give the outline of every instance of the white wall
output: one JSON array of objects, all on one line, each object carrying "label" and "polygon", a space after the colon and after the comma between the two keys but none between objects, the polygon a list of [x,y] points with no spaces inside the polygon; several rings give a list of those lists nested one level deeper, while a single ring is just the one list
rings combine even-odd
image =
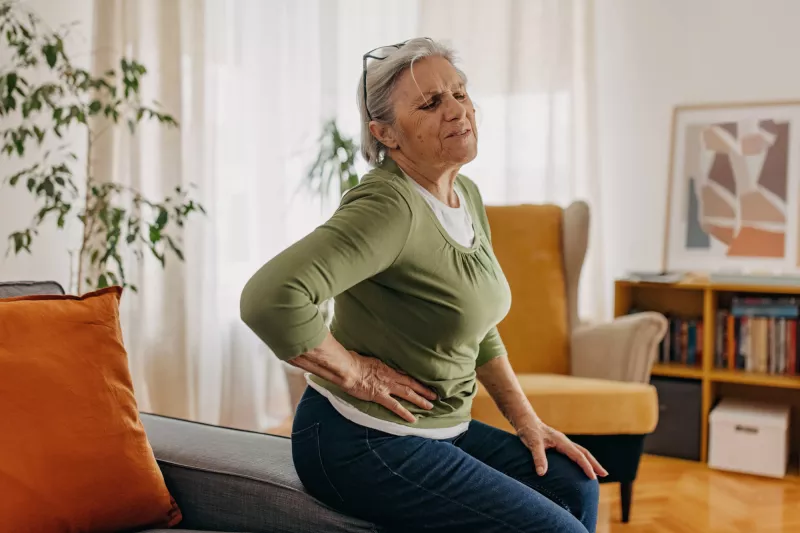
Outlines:
[{"label": "white wall", "polygon": [[772,99],[800,99],[800,71],[797,67],[797,52],[800,48],[800,33],[796,30],[800,15],[800,0],[596,0],[597,75],[600,166],[605,208],[603,220],[608,252],[608,272],[616,277],[631,269],[658,269],[661,263],[664,232],[671,115],[673,106],[688,103],[767,100]]},{"label": "white wall", "polygon": [[[788,0],[595,0],[600,172],[604,198],[603,220],[608,273],[616,277],[630,269],[654,269],[660,267],[663,242],[671,112],[674,105],[685,103],[800,98],[800,69],[796,68],[796,51],[800,49],[800,33],[796,29],[800,14],[800,1]],[[45,232],[34,246],[34,256],[5,257],[6,235],[23,226],[34,211],[28,196],[0,188],[0,279],[48,278],[66,282],[69,270],[63,232]],[[92,11],[92,0],[27,0],[52,26],[77,20],[82,21],[71,44],[76,58],[85,63],[90,59]],[[84,153],[83,137],[72,137],[77,153]],[[0,157],[0,177],[14,170]]]},{"label": "white wall", "polygon": [[[48,223],[32,245],[33,254],[14,255],[13,251],[7,255],[8,236],[11,232],[25,229],[37,209],[37,205],[23,185],[16,188],[0,187],[0,281],[27,279],[53,279],[68,287],[69,261],[66,238],[69,233],[55,230],[55,223]],[[87,68],[91,59],[92,21],[92,0],[27,0],[24,4],[43,18],[52,29],[77,21],[81,24],[71,30],[66,49],[74,63]],[[39,159],[32,154],[25,161],[11,160],[5,155],[0,156],[0,181],[23,167],[24,163],[31,164]],[[73,151],[81,157],[86,153],[85,136],[77,132],[66,136],[63,142],[69,143]],[[76,161],[75,173],[78,178],[84,176],[79,170],[85,167],[85,160]],[[0,129],[6,129],[19,121],[0,121]],[[4,58],[0,65],[6,64]]]}]

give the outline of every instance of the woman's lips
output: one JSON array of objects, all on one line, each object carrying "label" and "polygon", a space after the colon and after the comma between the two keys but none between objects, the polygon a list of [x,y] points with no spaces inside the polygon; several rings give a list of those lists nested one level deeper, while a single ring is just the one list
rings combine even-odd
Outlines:
[{"label": "woman's lips", "polygon": [[457,132],[455,132],[448,135],[447,134],[447,138],[454,137],[462,137],[466,135],[472,131],[468,128]]}]

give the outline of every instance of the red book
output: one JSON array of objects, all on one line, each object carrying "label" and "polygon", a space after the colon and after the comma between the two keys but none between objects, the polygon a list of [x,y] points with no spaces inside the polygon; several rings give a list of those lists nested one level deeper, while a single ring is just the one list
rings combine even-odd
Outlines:
[{"label": "red book", "polygon": [[786,349],[786,355],[787,359],[786,364],[786,373],[790,375],[796,375],[797,363],[796,365],[797,353],[797,319],[789,319],[787,322]]},{"label": "red book", "polygon": [[727,316],[727,338],[728,342],[727,347],[727,369],[733,369],[736,367],[735,362],[736,347],[735,336],[735,318],[732,314]]}]

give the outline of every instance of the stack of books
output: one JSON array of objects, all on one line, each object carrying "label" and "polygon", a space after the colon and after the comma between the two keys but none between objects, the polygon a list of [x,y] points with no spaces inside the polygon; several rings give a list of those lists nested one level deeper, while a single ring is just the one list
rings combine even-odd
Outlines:
[{"label": "stack of books", "polygon": [[734,298],[730,309],[719,310],[716,317],[715,356],[714,367],[720,369],[735,369],[769,374],[788,375],[800,375],[800,357],[798,357],[798,327],[800,323],[800,299],[784,297],[770,298],[756,297]]},{"label": "stack of books", "polygon": [[659,354],[659,363],[666,364],[680,364],[693,367],[701,367],[703,359],[704,330],[702,318],[691,318],[668,316],[669,324],[669,329],[660,345]]}]

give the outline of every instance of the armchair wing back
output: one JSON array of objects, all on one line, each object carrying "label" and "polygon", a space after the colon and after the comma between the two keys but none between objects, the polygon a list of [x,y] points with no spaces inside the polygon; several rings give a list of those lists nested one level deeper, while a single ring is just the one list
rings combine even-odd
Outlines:
[{"label": "armchair wing back", "polygon": [[570,311],[568,301],[568,280],[565,269],[563,234],[565,226],[564,209],[554,205],[511,205],[507,206],[487,206],[486,210],[491,230],[492,246],[511,288],[512,304],[508,315],[497,327],[508,350],[511,363],[517,374],[535,373],[570,374]]}]

